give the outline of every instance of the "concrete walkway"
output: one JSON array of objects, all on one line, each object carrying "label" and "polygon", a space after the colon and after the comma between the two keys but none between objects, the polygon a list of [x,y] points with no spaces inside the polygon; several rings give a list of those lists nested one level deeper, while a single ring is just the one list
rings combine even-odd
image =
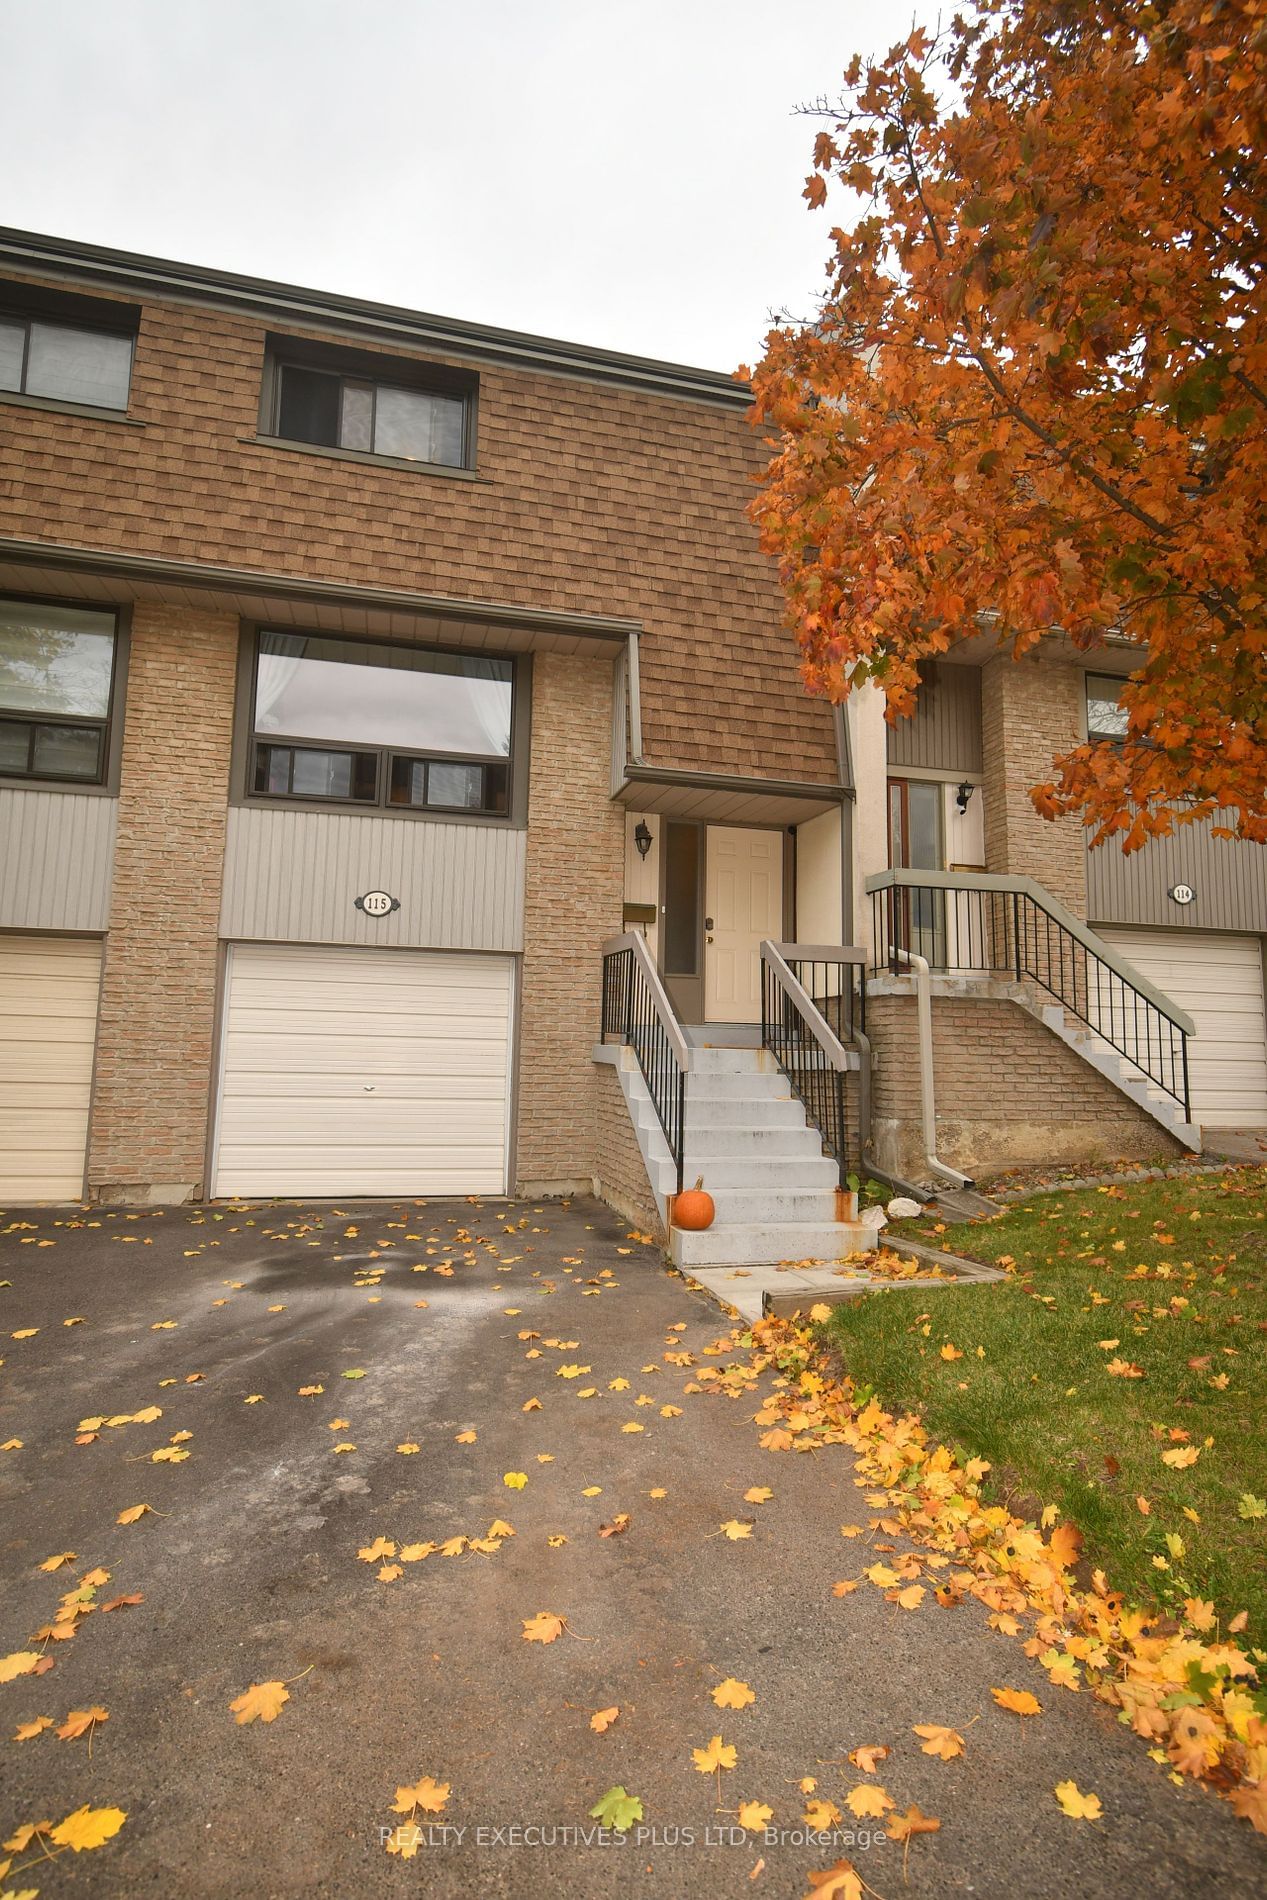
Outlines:
[{"label": "concrete walkway", "polygon": [[[128,1811],[115,1840],[0,1883],[96,1899],[405,1895],[803,1895],[811,1872],[848,1857],[881,1896],[1243,1896],[1263,1889],[1265,1844],[1213,1797],[1172,1781],[1090,1695],[1062,1693],[974,1604],[901,1612],[870,1584],[834,1598],[885,1546],[843,1447],[804,1457],[761,1450],[752,1400],[688,1391],[724,1329],[715,1307],[666,1272],[604,1208],[460,1203],[390,1208],[0,1216],[2,1341],[0,1452],[0,1656],[22,1649],[92,1566],[110,1571],[95,1601],[140,1592],[143,1603],[85,1617],[73,1641],[49,1644],[55,1668],[0,1685],[0,1839],[24,1821],[59,1820],[84,1803]],[[863,1782],[941,1819],[941,1831],[914,1839],[904,1887],[901,1848],[849,1813],[845,1796]],[[392,1858],[382,1844],[397,1788],[427,1775],[452,1790],[414,1859]],[[387,1582],[356,1554],[381,1536],[396,1545],[484,1537],[497,1518],[514,1527],[492,1553],[430,1554]],[[646,1833],[581,1842],[591,1805],[617,1783],[642,1800]],[[19,1724],[99,1705],[110,1713],[92,1741],[12,1737]],[[288,1680],[290,1698],[274,1723],[237,1726],[228,1704],[266,1680]],[[834,1839],[805,1842],[803,1783],[844,1812]],[[1066,1777],[1102,1798],[1100,1823],[1067,1820],[1051,1792]],[[966,1746],[950,1763],[922,1754],[913,1723],[953,1726]],[[993,1705],[994,1686],[1033,1689],[1045,1712],[1026,1724]],[[691,1760],[718,1733],[739,1755],[720,1783]],[[769,1805],[782,1836],[737,1830],[735,1809],[750,1798]],[[752,1686],[752,1706],[719,1710],[710,1691],[730,1675]],[[550,1645],[523,1641],[523,1621],[542,1611],[567,1619]],[[78,1423],[157,1407],[161,1418],[106,1427],[76,1445]],[[892,1749],[869,1777],[846,1761],[861,1743]],[[594,1711],[620,1708],[605,1734],[591,1730]],[[120,1527],[118,1513],[143,1502],[154,1512]],[[180,1461],[151,1459],[179,1433]],[[745,1539],[721,1534],[729,1521],[753,1520]]]}]

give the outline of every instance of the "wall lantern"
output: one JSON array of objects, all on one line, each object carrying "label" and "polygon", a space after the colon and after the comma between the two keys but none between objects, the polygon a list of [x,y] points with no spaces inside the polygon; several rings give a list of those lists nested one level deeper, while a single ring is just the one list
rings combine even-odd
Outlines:
[{"label": "wall lantern", "polygon": [[640,820],[633,834],[636,847],[640,857],[645,860],[651,848],[653,841],[652,834],[644,819]]},{"label": "wall lantern", "polygon": [[961,782],[957,788],[956,795],[956,801],[958,810],[961,814],[966,813],[971,797],[976,789],[975,785],[968,782]]}]

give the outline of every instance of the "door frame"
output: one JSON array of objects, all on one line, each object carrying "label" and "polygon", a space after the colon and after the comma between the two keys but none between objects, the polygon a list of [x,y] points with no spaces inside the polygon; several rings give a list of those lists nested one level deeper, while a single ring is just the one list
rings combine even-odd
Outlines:
[{"label": "door frame", "polygon": [[[661,816],[658,900],[660,919],[657,966],[680,1022],[699,1024],[706,1022],[704,961],[707,950],[704,922],[707,897],[707,835],[709,828],[777,833],[782,843],[782,935],[789,940],[795,933],[796,851],[795,827],[763,823],[675,817],[664,812]],[[696,830],[699,840],[696,924],[698,957],[695,975],[670,975],[665,968],[665,951],[667,940],[667,828],[671,823],[688,826]]]}]

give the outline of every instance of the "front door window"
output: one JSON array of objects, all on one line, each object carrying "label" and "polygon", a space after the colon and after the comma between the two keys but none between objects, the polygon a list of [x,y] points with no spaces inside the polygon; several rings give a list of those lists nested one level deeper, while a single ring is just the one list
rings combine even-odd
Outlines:
[{"label": "front door window", "polygon": [[[889,780],[890,865],[894,868],[939,871],[944,868],[942,828],[943,788],[939,782],[897,779]],[[909,951],[924,956],[934,968],[946,967],[945,893],[939,889],[917,887],[900,891],[896,900],[900,908],[900,940]]]}]

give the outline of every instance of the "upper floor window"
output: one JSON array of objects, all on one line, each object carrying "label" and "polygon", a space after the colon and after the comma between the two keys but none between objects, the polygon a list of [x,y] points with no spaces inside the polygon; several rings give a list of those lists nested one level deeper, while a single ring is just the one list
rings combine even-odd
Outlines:
[{"label": "upper floor window", "polygon": [[100,785],[106,774],[110,717],[116,669],[117,628],[114,613],[26,602],[0,601],[0,777]]},{"label": "upper floor window", "polygon": [[502,817],[509,815],[514,684],[513,661],[267,630],[257,635],[252,693],[251,794],[261,797]]},{"label": "upper floor window", "polygon": [[33,316],[25,317],[0,310],[0,391],[119,411],[128,407],[133,336]]},{"label": "upper floor window", "polygon": [[1090,741],[1121,742],[1127,737],[1128,715],[1120,700],[1123,681],[1117,678],[1086,674],[1087,733]]},{"label": "upper floor window", "polygon": [[277,439],[350,453],[449,468],[470,468],[474,461],[474,400],[477,380],[466,372],[278,337],[271,342],[263,427]]}]

